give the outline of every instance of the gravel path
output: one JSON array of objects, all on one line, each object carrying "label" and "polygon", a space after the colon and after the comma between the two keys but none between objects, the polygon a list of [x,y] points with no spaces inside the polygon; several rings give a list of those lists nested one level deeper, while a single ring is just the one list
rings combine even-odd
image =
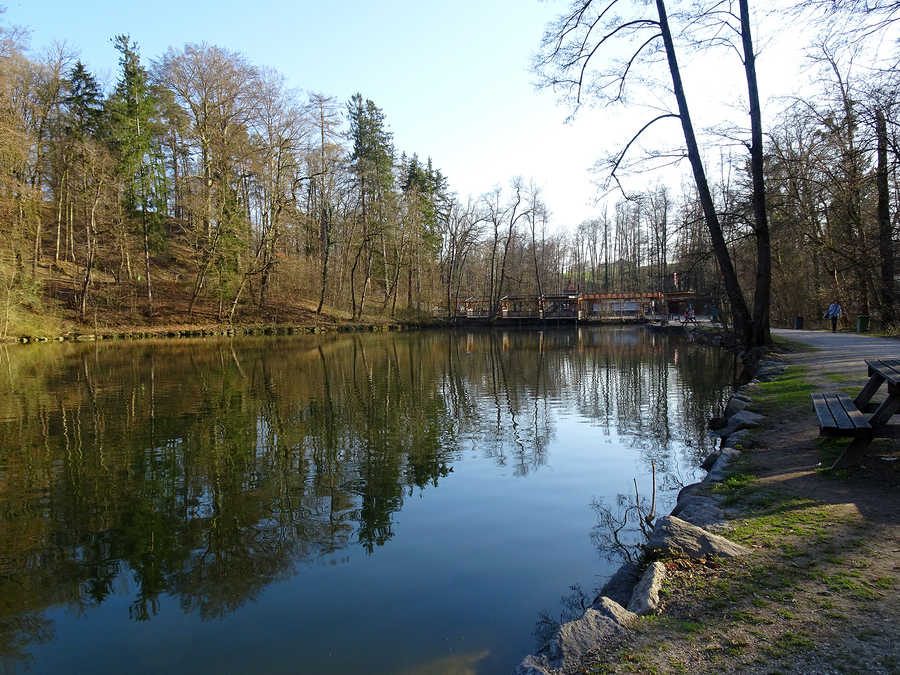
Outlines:
[{"label": "gravel path", "polygon": [[798,353],[789,355],[788,362],[804,366],[813,371],[831,371],[852,374],[859,373],[861,379],[866,379],[865,359],[900,357],[900,343],[897,339],[877,337],[862,334],[820,331],[777,329],[772,329],[772,334],[790,340],[803,343],[813,347],[816,351]]}]

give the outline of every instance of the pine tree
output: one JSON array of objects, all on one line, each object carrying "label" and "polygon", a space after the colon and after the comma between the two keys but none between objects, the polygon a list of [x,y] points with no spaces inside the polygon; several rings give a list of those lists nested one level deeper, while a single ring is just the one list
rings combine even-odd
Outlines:
[{"label": "pine tree", "polygon": [[150,86],[147,71],[141,64],[137,46],[127,35],[117,35],[113,44],[120,53],[119,61],[121,72],[116,88],[108,102],[110,125],[109,143],[118,161],[118,170],[122,185],[121,197],[123,209],[132,226],[142,237],[149,314],[153,314],[153,300],[150,261],[151,251],[160,248],[164,238],[164,222],[167,192],[165,172],[161,153],[156,145],[154,135],[154,119],[158,112],[158,102]]},{"label": "pine tree", "polygon": [[[354,315],[361,317],[370,280],[373,254],[372,233],[370,226],[370,207],[374,206],[377,223],[383,224],[385,217],[384,203],[393,185],[393,165],[394,151],[391,133],[387,130],[383,111],[369,99],[364,100],[358,92],[352,97],[347,106],[350,125],[350,134],[353,144],[350,160],[359,185],[362,228],[362,236],[350,272],[351,299]],[[364,251],[366,255],[364,280],[359,302],[356,301],[355,274]]]}]

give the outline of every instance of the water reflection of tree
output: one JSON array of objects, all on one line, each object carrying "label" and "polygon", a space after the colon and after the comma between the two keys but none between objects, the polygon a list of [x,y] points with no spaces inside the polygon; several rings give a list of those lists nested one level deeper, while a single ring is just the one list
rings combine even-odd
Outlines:
[{"label": "water reflection of tree", "polygon": [[698,350],[672,364],[672,343],[634,331],[550,331],[543,333],[430,333],[309,340],[145,344],[123,347],[61,345],[8,358],[0,393],[0,619],[0,651],[47,635],[47,627],[25,621],[60,603],[80,610],[104,602],[124,574],[135,580],[132,619],[151,619],[163,593],[176,596],[184,609],[211,618],[233,611],[273,581],[293,573],[300,562],[334,554],[357,541],[370,554],[394,535],[394,516],[408,496],[438,485],[469,446],[521,477],[545,464],[561,403],[569,401],[604,434],[610,429],[642,443],[641,452],[664,472],[672,438],[693,442],[702,437],[702,419],[715,404],[719,360]]}]

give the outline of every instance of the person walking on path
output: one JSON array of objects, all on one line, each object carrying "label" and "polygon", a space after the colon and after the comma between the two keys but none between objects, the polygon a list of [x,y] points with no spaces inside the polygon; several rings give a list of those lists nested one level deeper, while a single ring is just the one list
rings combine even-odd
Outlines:
[{"label": "person walking on path", "polygon": [[824,318],[831,318],[832,332],[836,332],[837,322],[842,315],[842,308],[839,302],[836,300],[832,302],[824,316]]}]

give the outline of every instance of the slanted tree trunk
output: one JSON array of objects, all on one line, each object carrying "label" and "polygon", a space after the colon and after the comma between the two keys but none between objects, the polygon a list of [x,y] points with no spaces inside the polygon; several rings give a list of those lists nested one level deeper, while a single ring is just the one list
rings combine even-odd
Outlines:
[{"label": "slanted tree trunk", "polygon": [[700,154],[688,107],[666,12],[664,0],[656,0],[660,28],[664,43],[665,51],[691,167],[704,215],[704,219],[710,234],[714,254],[719,265],[732,309],[735,332],[738,338],[745,347],[753,346],[754,338],[752,319],[738,281],[737,277],[718,218]]}]

